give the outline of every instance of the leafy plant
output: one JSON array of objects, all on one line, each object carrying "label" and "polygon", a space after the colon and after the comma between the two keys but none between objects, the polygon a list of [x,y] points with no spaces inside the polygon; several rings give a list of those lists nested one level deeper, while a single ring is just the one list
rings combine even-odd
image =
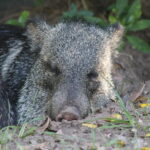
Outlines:
[{"label": "leafy plant", "polygon": [[35,7],[36,6],[43,6],[44,4],[44,0],[34,0]]},{"label": "leafy plant", "polygon": [[150,27],[150,19],[141,19],[142,12],[141,7],[141,0],[134,0],[132,4],[130,5],[128,1],[129,0],[116,0],[116,3],[112,5],[107,9],[110,10],[110,14],[108,18],[109,22],[112,23],[118,22],[124,26],[126,30],[125,40],[126,40],[136,49],[146,53],[149,52],[150,54],[150,45],[147,43],[142,39],[136,36],[132,35],[131,34],[130,36],[131,32],[139,31]]},{"label": "leafy plant", "polygon": [[102,26],[106,26],[107,24],[107,22],[105,20],[94,16],[93,12],[92,12],[88,10],[78,10],[76,5],[75,4],[71,4],[69,11],[63,13],[62,19],[63,18],[64,19],[70,20],[75,19],[80,20],[84,20],[90,23],[98,24]]},{"label": "leafy plant", "polygon": [[101,26],[104,26],[118,22],[125,27],[125,31],[124,41],[122,41],[120,48],[121,49],[123,49],[125,45],[125,41],[128,41],[132,46],[133,47],[138,50],[146,53],[150,53],[150,45],[147,43],[142,39],[136,36],[132,35],[133,32],[142,30],[146,29],[150,27],[150,19],[141,19],[142,12],[141,7],[141,0],[134,0],[130,5],[128,0],[116,0],[116,2],[110,6],[109,6],[107,10],[109,13],[108,17],[105,18],[107,19],[98,18],[100,17],[95,17],[91,11],[87,10],[78,10],[76,5],[74,4],[71,5],[69,11],[63,13],[63,18],[66,19],[74,19],[72,18],[82,19],[88,22],[97,24]]},{"label": "leafy plant", "polygon": [[28,19],[30,14],[29,11],[23,11],[20,15],[18,19],[9,19],[6,23],[6,24],[15,25],[23,27],[25,26],[26,22]]}]

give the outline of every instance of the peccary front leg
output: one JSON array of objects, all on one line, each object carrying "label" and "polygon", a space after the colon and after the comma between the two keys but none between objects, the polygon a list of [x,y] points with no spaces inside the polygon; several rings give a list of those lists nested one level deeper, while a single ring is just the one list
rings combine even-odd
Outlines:
[{"label": "peccary front leg", "polygon": [[[113,82],[110,80],[105,79],[100,77],[99,77],[94,81],[90,81],[90,86],[88,86],[91,90],[92,88],[91,97],[90,95],[91,111],[94,112],[99,112],[103,107],[108,106],[106,105],[110,103],[112,102],[110,101],[115,99],[115,94],[113,88],[114,90]],[[111,77],[110,75],[109,77]]]},{"label": "peccary front leg", "polygon": [[[37,62],[32,69],[21,92],[20,97],[18,101],[18,109],[17,107],[18,113],[18,123],[20,124],[31,121],[34,119],[39,120],[37,119],[42,119],[42,121],[45,117],[45,112],[48,101],[49,96],[50,97],[49,93],[50,94],[49,90],[45,90],[43,87],[45,83],[45,79],[47,76],[47,74],[41,69],[41,64]],[[38,121],[34,121],[35,123]]]},{"label": "peccary front leg", "polygon": [[44,92],[42,88],[33,86],[32,83],[33,85],[32,81],[27,81],[27,82],[23,90],[22,89],[22,94],[19,100],[18,105],[18,123],[20,124],[31,121],[34,119],[44,119],[45,115],[45,111],[46,101],[45,97],[48,97],[48,93]]},{"label": "peccary front leg", "polygon": [[96,93],[98,94],[94,95],[91,101],[91,108],[92,112],[101,112],[101,109],[107,106],[107,104],[111,103],[113,101],[110,101],[116,97],[113,95],[107,95],[100,93]]}]

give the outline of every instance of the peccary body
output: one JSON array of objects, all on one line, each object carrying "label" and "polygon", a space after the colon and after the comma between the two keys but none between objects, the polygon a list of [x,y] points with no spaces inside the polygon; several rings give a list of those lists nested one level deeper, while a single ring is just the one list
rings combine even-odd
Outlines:
[{"label": "peccary body", "polygon": [[[7,46],[2,45],[0,51],[1,54],[0,65],[2,80],[7,86],[6,90],[11,104],[14,105],[14,111],[17,115],[16,119],[19,124],[30,121],[36,118],[48,116],[53,119],[58,120],[66,119],[67,120],[73,120],[83,118],[90,113],[98,110],[114,98],[113,85],[111,77],[112,54],[117,46],[123,32],[122,26],[116,24],[105,29],[92,25],[80,22],[62,22],[53,27],[50,26],[42,20],[35,20],[29,22],[25,31],[21,30],[17,30],[17,33],[13,32],[12,36],[3,41]],[[18,34],[18,37],[14,34]],[[6,50],[2,48],[6,47]]]},{"label": "peccary body", "polygon": [[6,86],[2,83],[2,79],[0,82],[0,127],[2,127],[13,124],[17,123],[14,121],[16,120],[15,117],[14,111],[11,104],[10,105],[10,101],[8,95],[9,94],[5,91],[5,87],[3,86]]}]

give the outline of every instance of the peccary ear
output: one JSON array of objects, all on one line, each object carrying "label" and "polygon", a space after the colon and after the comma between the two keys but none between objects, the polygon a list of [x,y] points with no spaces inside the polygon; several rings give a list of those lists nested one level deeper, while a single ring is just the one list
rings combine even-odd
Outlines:
[{"label": "peccary ear", "polygon": [[33,46],[40,47],[42,47],[40,46],[44,43],[43,42],[45,35],[49,29],[50,28],[48,24],[43,20],[39,18],[32,18],[34,19],[30,19],[27,23],[27,28],[26,26],[27,31],[27,35],[28,37],[32,42]]},{"label": "peccary ear", "polygon": [[106,28],[106,30],[108,34],[108,40],[110,43],[112,48],[115,49],[118,45],[118,43],[121,39],[123,35],[124,31],[123,25],[122,27],[119,23],[114,23],[116,24],[110,25],[110,26]]}]

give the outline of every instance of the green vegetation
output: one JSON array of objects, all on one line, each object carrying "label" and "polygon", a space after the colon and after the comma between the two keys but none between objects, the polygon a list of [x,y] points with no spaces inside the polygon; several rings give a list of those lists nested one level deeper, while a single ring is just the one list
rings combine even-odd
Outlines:
[{"label": "green vegetation", "polygon": [[94,13],[88,10],[78,10],[76,5],[75,4],[71,4],[69,11],[63,13],[62,19],[70,20],[74,19],[88,21],[86,22],[97,24],[101,26],[106,26],[107,24],[106,20],[99,18],[94,16]]},{"label": "green vegetation", "polygon": [[76,5],[74,4],[71,5],[69,11],[63,13],[63,18],[66,19],[71,19],[75,18],[87,21],[88,22],[97,24],[101,26],[104,26],[116,23],[117,22],[118,22],[125,27],[125,33],[124,40],[122,43],[121,48],[122,50],[124,46],[126,41],[128,41],[134,48],[138,50],[146,53],[150,53],[150,45],[147,43],[142,39],[134,35],[133,35],[135,31],[138,31],[143,30],[150,27],[150,19],[142,19],[141,17],[142,13],[141,6],[141,0],[134,0],[131,4],[127,1],[129,0],[116,0],[116,2],[107,8],[108,14],[109,12],[108,18],[106,15],[105,19],[99,18],[94,16],[93,13],[93,12],[86,10],[78,10]]},{"label": "green vegetation", "polygon": [[10,141],[13,137],[17,130],[17,127],[15,126],[10,126],[0,129],[0,145],[3,144],[5,144]]},{"label": "green vegetation", "polygon": [[18,18],[19,19],[9,19],[6,23],[6,24],[15,25],[19,26],[24,27],[26,23],[29,18],[30,14],[29,11],[23,11]]},{"label": "green vegetation", "polygon": [[35,132],[37,128],[38,127],[31,127],[26,125],[28,124],[25,124],[21,126],[8,126],[1,129],[0,130],[0,145],[3,144],[1,145],[8,143],[8,142],[14,140],[12,139],[16,136],[16,132],[18,134],[18,138],[24,138],[31,135],[35,134]]},{"label": "green vegetation", "polygon": [[[120,47],[119,50],[122,50],[124,47],[126,42],[128,42],[134,48],[142,52],[146,53],[150,53],[150,45],[145,41],[134,34],[134,32],[139,31],[146,29],[150,27],[150,19],[143,19],[141,18],[142,14],[141,5],[141,0],[135,0],[131,3],[130,4],[128,0],[116,0],[116,2],[114,3],[106,9],[108,16],[105,15],[103,18],[97,17],[95,17],[93,12],[89,10],[79,10],[75,4],[70,4],[70,8],[67,12],[63,12],[62,18],[70,20],[74,19],[78,19],[86,21],[90,23],[97,24],[101,26],[102,27],[118,22],[123,26],[125,27],[125,35]],[[30,15],[29,11],[23,11],[18,18],[19,19],[10,19],[6,22],[7,24],[16,25],[23,27],[24,27]],[[35,6],[43,6],[44,4],[44,0],[36,0],[35,2]]]},{"label": "green vegetation", "polygon": [[125,40],[126,40],[136,49],[146,53],[146,52],[150,52],[150,45],[140,38],[136,36],[132,35],[131,36],[131,32],[139,31],[147,28],[150,27],[150,20],[142,19],[141,18],[142,13],[141,6],[141,1],[139,0],[134,0],[132,4],[130,5],[128,1],[129,0],[117,0],[115,1],[117,2],[110,7],[109,6],[110,14],[108,18],[109,22],[112,23],[118,22],[124,26],[126,30]]},{"label": "green vegetation", "polygon": [[36,6],[40,6],[40,7],[44,5],[44,0],[34,0],[35,7]]}]

